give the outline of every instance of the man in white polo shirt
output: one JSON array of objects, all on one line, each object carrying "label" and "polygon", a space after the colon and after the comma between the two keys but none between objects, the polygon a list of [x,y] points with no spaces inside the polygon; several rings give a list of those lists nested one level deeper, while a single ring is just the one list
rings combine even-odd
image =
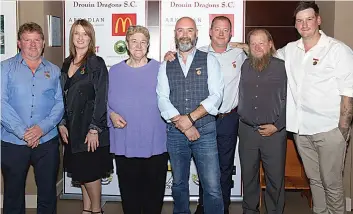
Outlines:
[{"label": "man in white polo shirt", "polygon": [[313,212],[317,214],[345,214],[345,206],[343,184],[343,175],[344,161],[353,113],[353,51],[342,42],[327,36],[319,29],[321,22],[318,6],[313,2],[300,2],[295,11],[295,26],[302,38],[297,41],[289,43],[277,52],[279,58],[284,59],[288,78],[287,105],[287,130],[293,132],[298,151],[302,159],[307,177],[310,179],[310,185],[313,198]]},{"label": "man in white polo shirt", "polygon": [[[230,47],[229,42],[232,36],[232,28],[231,21],[225,16],[217,16],[212,21],[209,33],[211,41],[210,45],[199,48],[199,50],[213,54],[220,63],[225,85],[223,98],[216,121],[217,127],[217,144],[219,156],[219,160],[221,175],[221,184],[224,206],[224,214],[229,214],[230,198],[233,185],[232,177],[233,173],[235,152],[238,134],[239,118],[237,111],[240,74],[241,67],[245,59],[247,58],[242,49]],[[203,189],[200,183],[199,194],[199,203],[195,214],[203,214]]]}]

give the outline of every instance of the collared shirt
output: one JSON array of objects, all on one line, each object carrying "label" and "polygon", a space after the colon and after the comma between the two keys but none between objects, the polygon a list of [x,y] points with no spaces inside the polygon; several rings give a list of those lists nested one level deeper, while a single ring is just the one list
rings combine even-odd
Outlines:
[{"label": "collared shirt", "polygon": [[[220,70],[220,66],[216,58],[212,55],[208,53],[207,58],[208,84],[209,96],[204,100],[200,103],[206,110],[209,114],[214,115],[218,115],[218,109],[222,101],[223,92],[224,84],[223,80],[223,76]],[[161,112],[161,116],[167,121],[170,122],[170,119],[180,114],[179,112],[173,105],[169,99],[170,91],[168,79],[166,72],[166,63],[165,61],[161,64],[158,76],[157,92],[158,98],[158,105]],[[185,77],[187,76],[190,67],[196,52],[196,47],[187,57],[186,63],[184,63],[181,55],[177,51],[177,57]]]},{"label": "collared shirt", "polygon": [[240,81],[241,67],[244,61],[247,57],[243,50],[238,48],[232,48],[228,44],[225,52],[221,53],[215,52],[211,45],[207,46],[202,46],[199,50],[210,53],[215,56],[220,64],[222,73],[224,78],[224,91],[223,100],[221,105],[219,109],[219,113],[228,113],[233,109],[238,106],[239,82]]},{"label": "collared shirt", "polygon": [[253,68],[250,63],[250,60],[246,60],[243,64],[239,87],[239,103],[238,112],[242,121],[250,126],[257,127],[266,124],[273,124],[280,131],[286,126],[286,100],[287,80],[284,61],[277,58],[271,57],[269,64],[263,71],[258,71]]},{"label": "collared shirt", "polygon": [[296,133],[304,135],[310,135],[331,130],[337,127],[339,122],[341,96],[353,97],[353,51],[343,43],[333,38],[327,36],[320,30],[321,36],[317,44],[305,53],[305,51],[302,39],[289,43],[277,52],[279,58],[284,59],[288,78],[287,107],[287,130]]},{"label": "collared shirt", "polygon": [[58,133],[56,126],[62,118],[64,110],[62,92],[60,84],[60,69],[55,65],[43,58],[34,75],[19,52],[17,55],[7,60],[1,62],[1,127],[1,140],[18,145],[27,145],[23,139],[26,129],[38,124],[43,131],[43,135],[40,139],[40,143],[46,142],[56,136]]}]

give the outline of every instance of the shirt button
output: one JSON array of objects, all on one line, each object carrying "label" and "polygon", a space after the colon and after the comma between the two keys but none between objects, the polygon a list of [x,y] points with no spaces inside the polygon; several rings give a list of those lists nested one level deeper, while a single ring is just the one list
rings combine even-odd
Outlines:
[{"label": "shirt button", "polygon": [[32,116],[29,117],[32,118]]},{"label": "shirt button", "polygon": [[32,106],[33,108],[33,105]]},{"label": "shirt button", "polygon": [[259,75],[258,77],[260,77]]},{"label": "shirt button", "polygon": [[34,97],[34,94],[31,95]]},{"label": "shirt button", "polygon": [[258,87],[258,85],[255,86]]},{"label": "shirt button", "polygon": [[253,108],[256,109],[257,109],[257,107]]},{"label": "shirt button", "polygon": [[185,99],[185,101],[188,101],[188,99]]},{"label": "shirt button", "polygon": [[35,86],[34,83],[33,86]]},{"label": "shirt button", "polygon": [[256,99],[258,96],[255,96]]}]

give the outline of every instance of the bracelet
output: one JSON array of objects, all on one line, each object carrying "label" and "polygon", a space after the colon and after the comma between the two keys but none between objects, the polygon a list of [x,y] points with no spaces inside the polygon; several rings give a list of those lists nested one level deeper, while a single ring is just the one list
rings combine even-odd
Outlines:
[{"label": "bracelet", "polygon": [[89,131],[89,134],[97,135],[99,133],[97,132],[93,132]]},{"label": "bracelet", "polygon": [[190,114],[187,114],[187,115],[189,119],[193,126],[195,123],[195,122],[192,118]]}]

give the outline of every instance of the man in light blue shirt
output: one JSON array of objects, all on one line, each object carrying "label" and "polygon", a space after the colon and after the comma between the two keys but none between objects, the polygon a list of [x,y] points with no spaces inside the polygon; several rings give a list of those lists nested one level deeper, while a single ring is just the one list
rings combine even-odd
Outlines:
[{"label": "man in light blue shirt", "polygon": [[58,132],[56,126],[62,118],[64,109],[63,104],[62,92],[59,79],[60,75],[60,69],[55,65],[46,60],[41,56],[44,48],[44,35],[42,29],[38,24],[30,22],[20,26],[18,34],[18,46],[21,51],[13,57],[7,60],[1,62],[1,168],[4,181],[4,193],[3,214],[21,213],[25,214],[25,186],[27,173],[31,163],[34,168],[36,183],[38,188],[37,209],[37,213],[56,213],[56,181],[59,163],[59,145]]},{"label": "man in light blue shirt", "polygon": [[216,214],[223,214],[224,210],[220,180],[220,171],[219,167],[216,137],[216,126],[215,117],[218,113],[218,109],[222,101],[224,85],[223,78],[218,61],[213,55],[195,49],[197,37],[197,30],[196,25],[193,19],[189,17],[183,17],[178,20],[175,29],[175,39],[178,50],[176,56],[177,60],[170,62],[163,62],[159,70],[157,89],[159,109],[163,118],[169,123],[167,127],[167,148],[170,158],[173,175],[172,195],[174,200],[174,213],[190,213],[189,206],[189,184],[190,164],[191,156],[195,157],[194,158],[200,181],[204,188],[204,195],[205,213]]}]

